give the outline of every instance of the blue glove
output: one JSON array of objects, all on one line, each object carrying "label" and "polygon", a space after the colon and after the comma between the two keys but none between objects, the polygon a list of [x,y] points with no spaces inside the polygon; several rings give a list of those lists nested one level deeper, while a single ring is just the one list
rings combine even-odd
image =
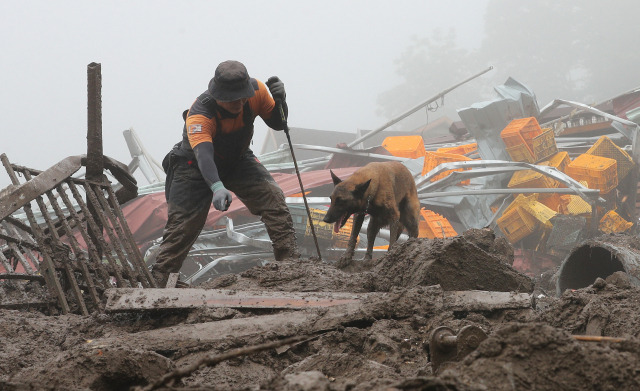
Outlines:
[{"label": "blue glove", "polygon": [[286,94],[283,82],[276,76],[273,76],[268,79],[266,83],[273,98],[276,100],[284,101],[286,98]]},{"label": "blue glove", "polygon": [[232,196],[230,192],[225,188],[221,181],[213,183],[210,187],[213,192],[213,198],[212,203],[216,210],[222,211],[226,211],[229,207],[232,201]]}]

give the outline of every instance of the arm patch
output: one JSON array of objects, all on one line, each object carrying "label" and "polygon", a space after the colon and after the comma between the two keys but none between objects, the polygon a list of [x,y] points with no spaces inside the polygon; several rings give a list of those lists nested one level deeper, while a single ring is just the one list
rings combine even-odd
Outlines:
[{"label": "arm patch", "polygon": [[193,134],[202,133],[202,125],[200,124],[190,124],[188,128],[188,134]]}]

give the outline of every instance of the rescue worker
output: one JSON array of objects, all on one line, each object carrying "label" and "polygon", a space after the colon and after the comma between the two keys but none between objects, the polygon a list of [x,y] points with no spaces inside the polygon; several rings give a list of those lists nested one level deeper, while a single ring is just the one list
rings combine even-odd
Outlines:
[{"label": "rescue worker", "polygon": [[178,272],[205,224],[211,204],[219,211],[227,211],[232,201],[232,192],[242,201],[252,214],[260,216],[271,240],[276,261],[299,258],[292,218],[281,189],[249,148],[254,132],[254,121],[257,115],[271,128],[281,131],[285,126],[275,101],[282,105],[284,116],[288,113],[284,83],[275,76],[270,78],[266,84],[249,76],[246,67],[238,61],[224,61],[218,65],[206,91],[200,95],[183,115],[185,122],[182,139],[162,161],[166,174],[165,195],[168,205],[168,219],[164,229],[163,238],[152,272],[160,287],[164,287],[170,273]]}]

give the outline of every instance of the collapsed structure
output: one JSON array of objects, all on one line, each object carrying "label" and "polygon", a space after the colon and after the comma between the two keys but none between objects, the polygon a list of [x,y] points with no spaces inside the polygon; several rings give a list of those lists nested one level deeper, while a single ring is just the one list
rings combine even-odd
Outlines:
[{"label": "collapsed structure", "polygon": [[[349,222],[336,234],[323,220],[332,186],[328,168],[343,178],[370,161],[398,160],[414,174],[422,207],[419,238],[452,238],[472,228],[492,228],[498,236],[504,236],[514,248],[514,267],[532,277],[559,265],[578,243],[598,235],[632,231],[636,218],[637,170],[638,150],[635,146],[640,114],[640,91],[634,90],[594,107],[558,99],[540,110],[533,91],[511,78],[495,89],[498,98],[458,110],[462,122],[450,124],[447,135],[431,139],[409,132],[389,132],[389,127],[455,88],[486,72],[490,68],[440,93],[375,130],[334,146],[294,144],[311,214],[305,213],[289,150],[283,145],[274,150],[279,135],[271,130],[267,137],[273,151],[263,150],[260,158],[284,191],[293,217],[303,255],[314,256],[312,233],[320,241],[323,259],[331,261],[342,253],[352,228]],[[154,286],[145,273],[154,260],[166,218],[162,172],[158,163],[148,155],[132,128],[123,132],[133,159],[127,170],[124,164],[106,158],[107,167],[114,171],[117,182],[103,203],[86,196],[86,203],[72,184],[81,180],[70,177],[81,167],[77,164],[54,184],[37,185],[69,163],[67,159],[17,189],[4,189],[3,205],[13,205],[1,217],[5,225],[18,221],[34,230],[30,240],[41,245],[51,241],[38,237],[41,225],[56,242],[57,248],[67,247],[72,259],[90,259],[97,262],[101,254],[112,268],[116,263],[130,264],[137,274],[129,285]],[[212,208],[203,232],[181,270],[182,278],[193,285],[229,272],[239,272],[252,266],[267,264],[271,247],[263,225],[237,201],[228,211],[220,212]],[[41,250],[30,262],[23,257],[36,249],[24,247],[23,231],[11,236],[5,227],[3,262],[4,274],[33,276],[41,256],[47,265],[52,250]],[[102,215],[123,219],[113,231],[128,237],[114,237]],[[138,187],[131,174],[137,168],[151,184]],[[19,166],[10,163],[5,155],[3,162],[15,185],[19,184],[14,172]],[[95,236],[100,227],[105,227],[105,240],[87,241],[89,235]],[[383,230],[377,252],[386,251],[388,232]],[[86,207],[98,212],[92,225],[82,221],[88,214]],[[29,204],[32,200],[38,207],[39,223],[32,218]],[[28,180],[41,171],[20,167]],[[123,286],[121,274],[115,270],[107,274],[115,278],[117,286]],[[364,249],[367,239],[362,235],[356,251]],[[64,229],[59,236],[52,233],[56,225]],[[305,130],[295,130],[296,137],[304,138]],[[122,246],[105,247],[114,241],[121,241]],[[62,295],[52,281],[58,299]],[[145,256],[142,262],[135,248]],[[366,148],[365,140],[375,145]],[[47,196],[50,204],[42,203]]]},{"label": "collapsed structure", "polygon": [[[337,145],[294,144],[311,213],[306,214],[288,148],[276,148],[259,156],[284,191],[293,216],[300,246],[308,259],[297,263],[274,263],[264,227],[237,201],[225,213],[212,209],[203,232],[180,273],[191,289],[157,289],[149,272],[166,217],[161,173],[132,130],[124,132],[133,160],[128,166],[102,155],[101,149],[89,146],[87,156],[73,156],[44,171],[18,166],[2,154],[2,162],[13,184],[0,192],[0,305],[2,309],[35,309],[47,314],[94,314],[97,323],[126,318],[127,313],[189,311],[202,319],[157,330],[153,316],[133,336],[97,335],[61,353],[72,371],[82,373],[81,378],[56,380],[70,388],[110,389],[139,385],[153,390],[178,381],[208,364],[275,349],[261,357],[279,374],[268,381],[267,389],[292,389],[310,379],[319,389],[353,389],[347,378],[333,388],[325,378],[337,361],[349,369],[350,354],[368,357],[354,366],[354,373],[380,374],[379,382],[352,375],[358,383],[385,387],[403,373],[423,380],[396,384],[396,390],[445,385],[462,390],[475,388],[457,380],[464,366],[450,367],[452,361],[476,363],[499,354],[490,349],[503,341],[524,339],[543,330],[543,338],[583,353],[576,341],[620,343],[633,336],[613,328],[600,307],[584,305],[574,320],[550,322],[574,334],[588,334],[573,339],[550,326],[512,325],[493,334],[502,318],[528,322],[547,322],[573,299],[557,304],[550,296],[591,286],[588,290],[568,295],[606,295],[609,301],[620,299],[616,289],[639,284],[640,245],[632,234],[637,225],[639,89],[594,106],[558,100],[539,110],[534,93],[511,78],[496,88],[498,98],[459,110],[461,122],[450,124],[447,134],[434,140],[409,132],[381,132],[411,113],[415,108],[375,130]],[[333,186],[328,169],[344,178],[369,161],[400,160],[414,175],[422,208],[419,237],[388,249],[383,230],[374,262],[345,272],[330,265],[344,250],[352,225],[347,223],[338,234],[322,222]],[[28,373],[20,370],[15,384],[0,377],[0,385],[18,387],[30,383]],[[226,354],[196,360],[198,351],[210,348]],[[151,184],[139,187],[131,173],[140,170]],[[38,370],[41,376],[55,376],[46,359]],[[315,257],[312,223],[320,245],[322,262]],[[100,106],[90,90],[90,118]],[[499,353],[512,363],[519,353],[504,349]],[[628,362],[624,349],[611,353],[618,362]],[[184,358],[191,366],[181,372],[173,364]],[[621,383],[630,387],[636,380],[620,375]],[[357,252],[366,248],[366,235],[361,235]],[[260,370],[250,371],[253,382],[261,378]],[[85,179],[76,176],[83,165],[87,169]],[[322,350],[337,346],[349,354]],[[96,139],[101,127],[88,130]],[[270,354],[286,357],[279,364]],[[211,384],[205,376],[194,383]],[[87,361],[94,370],[83,373]],[[228,389],[234,389],[234,380],[227,380]],[[117,184],[104,174],[108,169]],[[266,136],[277,142],[277,133]],[[132,359],[138,366],[126,366]]]}]

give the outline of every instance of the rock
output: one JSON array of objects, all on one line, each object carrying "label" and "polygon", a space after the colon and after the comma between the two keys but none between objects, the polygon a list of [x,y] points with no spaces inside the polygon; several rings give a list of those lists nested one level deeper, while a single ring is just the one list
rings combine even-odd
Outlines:
[{"label": "rock", "polygon": [[285,380],[289,383],[286,387],[287,391],[329,391],[329,381],[323,373],[318,371],[308,371],[299,373],[285,375]]}]

